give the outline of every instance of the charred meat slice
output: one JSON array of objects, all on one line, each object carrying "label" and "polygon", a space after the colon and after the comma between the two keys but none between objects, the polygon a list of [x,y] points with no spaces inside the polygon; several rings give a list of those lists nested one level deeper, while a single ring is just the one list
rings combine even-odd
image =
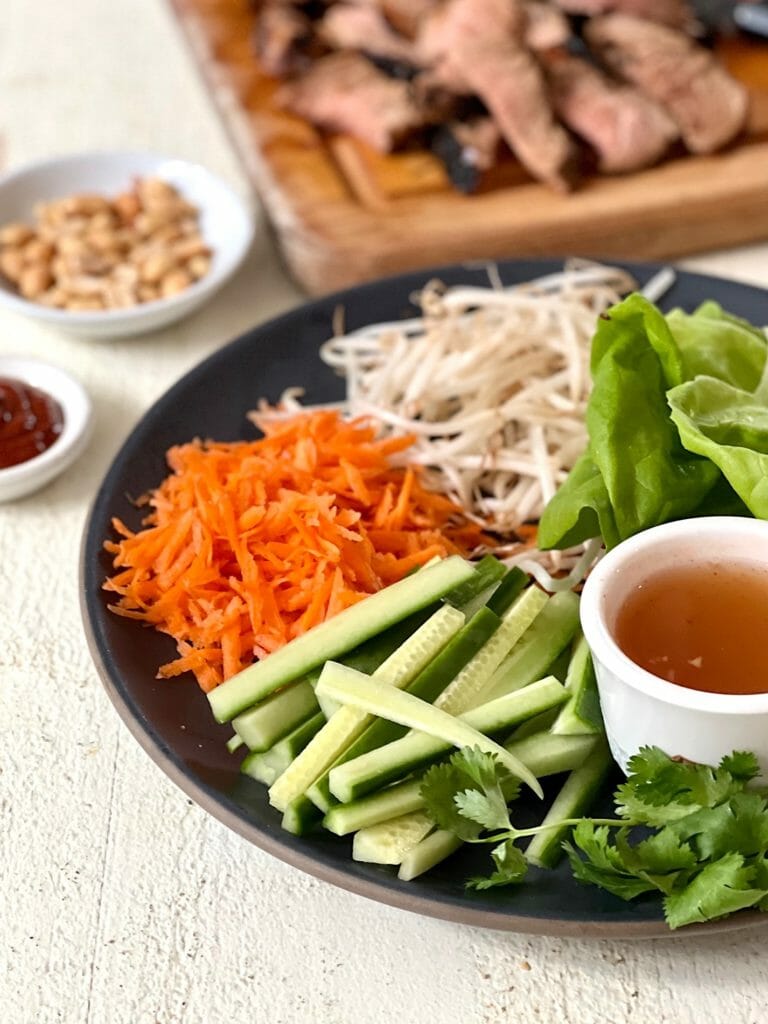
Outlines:
[{"label": "charred meat slice", "polygon": [[380,57],[412,64],[416,63],[416,54],[414,44],[393,29],[379,7],[370,3],[337,3],[329,8],[318,26],[320,35],[332,48],[358,50]]},{"label": "charred meat slice", "polygon": [[309,70],[279,91],[278,101],[289,110],[327,130],[350,133],[380,151],[389,151],[423,123],[421,112],[412,99],[408,83],[388,77],[362,55],[350,52],[340,52],[326,56],[315,62]]},{"label": "charred meat slice", "polygon": [[477,189],[483,171],[487,170],[496,163],[501,136],[497,126],[490,117],[482,116],[465,121],[458,121],[441,125],[431,134],[430,147],[443,163],[453,184],[460,190],[468,193]]},{"label": "charred meat slice", "polygon": [[524,46],[525,17],[522,5],[510,0],[449,0],[441,10],[426,20],[418,41],[423,54],[439,63],[434,73],[448,86],[477,94],[494,118],[503,136],[523,165],[537,178],[562,191],[570,188],[576,165],[576,151],[570,136],[554,117],[542,69],[536,59]]},{"label": "charred meat slice", "polygon": [[564,12],[553,4],[539,0],[525,0],[523,7],[525,17],[524,38],[524,43],[534,51],[543,51],[566,46],[571,36],[571,30],[569,22]]},{"label": "charred meat slice", "polygon": [[290,4],[275,1],[262,5],[254,37],[255,49],[265,72],[276,77],[281,77],[295,70],[303,52],[312,41],[312,25],[310,20],[302,10]]},{"label": "charred meat slice", "polygon": [[558,6],[567,13],[589,17],[614,12],[624,13],[677,28],[683,28],[693,23],[694,17],[689,0],[555,0]]},{"label": "charred meat slice", "polygon": [[620,13],[592,19],[585,27],[585,37],[589,45],[614,72],[635,85],[648,96],[663,106],[676,122],[686,146],[694,153],[710,153],[725,145],[743,129],[747,114],[748,96],[745,88],[731,77],[710,52],[680,32],[652,22]]},{"label": "charred meat slice", "polygon": [[598,169],[605,173],[622,173],[648,167],[658,161],[680,135],[675,123],[663,108],[631,86],[616,82],[587,62],[575,57],[554,58],[548,65],[548,76],[555,111],[572,131],[591,145],[597,155]]}]

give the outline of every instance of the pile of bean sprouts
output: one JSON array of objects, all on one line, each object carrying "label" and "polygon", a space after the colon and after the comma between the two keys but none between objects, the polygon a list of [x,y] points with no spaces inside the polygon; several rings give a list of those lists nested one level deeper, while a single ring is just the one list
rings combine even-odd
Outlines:
[{"label": "pile of bean sprouts", "polygon": [[[598,316],[637,285],[625,270],[581,260],[566,263],[562,272],[507,288],[491,272],[489,287],[445,286],[433,281],[415,298],[423,316],[401,321],[375,324],[333,337],[321,347],[321,358],[346,379],[346,409],[350,415],[375,417],[387,432],[412,433],[417,440],[406,456],[409,462],[423,465],[425,483],[451,497],[472,518],[503,539],[508,537],[507,553],[530,569],[530,551],[523,551],[514,531],[523,523],[536,520],[586,446],[585,409],[590,388],[589,351]],[[554,567],[582,572],[581,563],[596,552],[580,550],[561,557]],[[653,299],[670,286],[669,272],[662,272],[643,289]],[[283,414],[299,410],[300,389],[289,389],[280,401]]]}]

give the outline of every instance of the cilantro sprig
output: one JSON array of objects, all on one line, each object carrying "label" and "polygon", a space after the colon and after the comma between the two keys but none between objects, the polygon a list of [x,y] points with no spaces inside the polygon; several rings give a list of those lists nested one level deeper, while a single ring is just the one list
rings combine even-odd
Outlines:
[{"label": "cilantro sprig", "polygon": [[[572,828],[571,839],[562,844],[576,880],[600,887],[627,901],[653,891],[662,895],[665,918],[671,928],[718,918],[749,906],[768,912],[768,792],[749,784],[760,774],[757,760],[751,753],[733,752],[714,767],[672,759],[656,747],[645,747],[630,760],[628,778],[615,792],[616,819],[581,818],[555,822],[545,828]],[[521,829],[513,826],[508,805],[518,789],[493,756],[473,748],[458,751],[447,761],[432,767],[424,776],[421,791],[429,814],[440,828],[451,831],[464,841],[492,844],[493,870],[486,876],[470,878],[466,885],[479,889],[522,882],[529,867],[519,841],[543,831],[543,826]]]}]

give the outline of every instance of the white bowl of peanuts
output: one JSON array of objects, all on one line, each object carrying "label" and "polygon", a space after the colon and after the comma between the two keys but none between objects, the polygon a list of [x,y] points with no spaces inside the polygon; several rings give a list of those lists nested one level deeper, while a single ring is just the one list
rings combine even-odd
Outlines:
[{"label": "white bowl of peanuts", "polygon": [[200,306],[232,275],[245,257],[253,237],[253,218],[231,188],[200,165],[149,154],[108,152],[64,157],[28,166],[0,179],[0,304],[75,334],[98,338],[138,335],[183,318]]}]

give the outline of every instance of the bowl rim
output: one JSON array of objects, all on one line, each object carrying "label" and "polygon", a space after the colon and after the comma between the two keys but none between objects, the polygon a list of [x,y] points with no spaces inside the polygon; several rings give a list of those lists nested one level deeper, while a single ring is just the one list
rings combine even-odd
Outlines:
[{"label": "bowl rim", "polygon": [[[11,489],[22,482],[45,476],[65,467],[69,460],[75,458],[90,435],[93,425],[93,406],[90,396],[79,380],[63,368],[46,360],[4,352],[0,357],[0,377],[8,376],[47,393],[61,406],[63,417],[62,431],[56,440],[42,452],[23,462],[11,466],[0,468],[0,495],[6,488]],[[52,386],[49,380],[37,382],[32,378],[38,371],[55,380],[56,384]]]},{"label": "bowl rim", "polygon": [[[620,579],[627,566],[640,558],[650,558],[652,553],[672,542],[700,541],[705,537],[758,538],[768,542],[768,522],[752,518],[732,516],[712,516],[676,521],[649,528],[623,541],[604,555],[587,578],[581,595],[580,612],[582,630],[595,659],[625,685],[668,706],[716,715],[743,715],[768,714],[768,692],[755,694],[729,694],[695,690],[661,679],[633,662],[617,644],[606,621],[605,610],[611,586]],[[744,559],[768,566],[768,555],[763,559]]]},{"label": "bowl rim", "polygon": [[51,323],[71,326],[78,322],[89,327],[103,326],[107,328],[115,324],[141,320],[160,312],[183,308],[218,288],[239,268],[253,243],[256,227],[255,218],[247,205],[229,183],[201,163],[180,157],[164,155],[153,151],[104,149],[80,153],[72,153],[26,163],[0,176],[0,197],[6,188],[37,172],[80,164],[103,163],[119,160],[147,162],[152,165],[178,164],[206,178],[232,202],[243,228],[242,238],[220,265],[176,295],[144,302],[132,307],[108,310],[75,311],[61,310],[30,301],[15,292],[0,278],[0,302],[20,313]]}]

